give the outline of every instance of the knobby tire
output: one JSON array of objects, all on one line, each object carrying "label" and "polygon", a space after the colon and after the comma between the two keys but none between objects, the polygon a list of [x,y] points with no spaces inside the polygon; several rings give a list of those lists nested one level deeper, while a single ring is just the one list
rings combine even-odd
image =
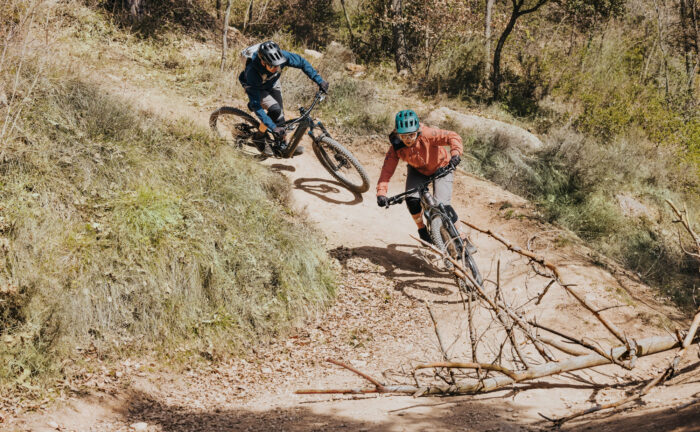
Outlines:
[{"label": "knobby tire", "polygon": [[[215,111],[210,115],[209,124],[210,128],[220,137],[223,137],[217,126],[218,120],[222,115],[231,115],[240,119],[257,130],[260,123],[259,121],[247,112],[237,108],[228,106],[223,106]],[[234,139],[239,147],[242,148],[242,143],[237,140],[249,141],[252,142],[252,134],[245,136],[239,134],[235,134],[239,131],[235,130],[232,133]],[[257,144],[253,143],[255,148],[261,153],[255,156],[262,160],[267,159],[267,156],[263,154]]]},{"label": "knobby tire", "polygon": [[[316,156],[329,173],[351,191],[357,193],[362,193],[368,191],[370,184],[369,177],[365,170],[355,156],[348,150],[336,141],[326,135],[313,143],[313,149]],[[339,155],[346,160],[359,175],[361,179],[362,183],[356,182],[354,183],[338,172],[339,170],[336,166],[337,160],[336,155]],[[328,153],[326,147],[333,151]]]},{"label": "knobby tire", "polygon": [[[470,270],[475,280],[480,285],[484,284],[482,278],[473,258],[466,250],[466,245],[463,246],[463,253],[462,257],[454,246],[450,247],[453,241],[449,233],[442,220],[442,216],[436,215],[430,220],[430,233],[432,241],[437,248],[448,253],[454,259],[466,264]],[[461,290],[468,292],[469,288],[464,280],[456,278],[457,284]],[[454,267],[449,260],[445,260],[446,269],[450,270]]]}]

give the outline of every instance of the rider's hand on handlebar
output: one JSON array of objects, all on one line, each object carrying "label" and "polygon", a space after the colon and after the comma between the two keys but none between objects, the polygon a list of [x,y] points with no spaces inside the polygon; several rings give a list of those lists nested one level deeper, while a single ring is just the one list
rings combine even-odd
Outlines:
[{"label": "rider's hand on handlebar", "polygon": [[324,93],[328,93],[329,83],[326,81],[322,81],[319,85],[319,89]]},{"label": "rider's hand on handlebar", "polygon": [[378,195],[380,196],[377,196],[377,202],[378,206],[383,207],[388,207],[389,201],[387,197],[382,195]]},{"label": "rider's hand on handlebar", "polygon": [[459,155],[455,155],[451,157],[449,164],[454,168],[455,168],[460,164],[461,160],[460,156]]}]

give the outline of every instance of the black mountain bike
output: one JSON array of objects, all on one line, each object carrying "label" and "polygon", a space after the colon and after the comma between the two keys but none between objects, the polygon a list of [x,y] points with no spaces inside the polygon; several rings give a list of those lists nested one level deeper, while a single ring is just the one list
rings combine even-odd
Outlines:
[{"label": "black mountain bike", "polygon": [[[454,171],[456,167],[448,166],[440,169],[423,184],[398,195],[388,198],[387,209],[390,205],[402,203],[408,195],[418,192],[427,229],[434,245],[442,251],[446,252],[454,259],[464,264],[471,272],[476,282],[481,286],[483,282],[482,278],[475,262],[453,222],[453,212],[444,205],[438,202],[429,191],[430,184]],[[457,285],[466,292],[470,289],[464,280],[457,278]],[[450,270],[453,266],[449,260],[445,259],[445,266]]]},{"label": "black mountain bike", "polygon": [[317,104],[325,99],[325,93],[318,91],[315,96],[309,108],[299,107],[300,117],[286,121],[281,126],[288,132],[293,131],[288,143],[284,147],[284,142],[257,119],[247,112],[234,107],[225,106],[218,109],[211,114],[209,122],[210,126],[217,134],[221,135],[216,124],[222,115],[234,115],[235,122],[232,133],[237,146],[241,148],[248,146],[254,147],[259,153],[258,158],[263,159],[268,158],[262,152],[266,144],[270,145],[274,150],[274,158],[288,158],[292,157],[305,133],[311,137],[313,150],[316,156],[329,173],[351,191],[358,193],[366,192],[369,188],[369,178],[367,173],[355,156],[348,150],[332,138],[322,123],[313,119],[310,114]]}]

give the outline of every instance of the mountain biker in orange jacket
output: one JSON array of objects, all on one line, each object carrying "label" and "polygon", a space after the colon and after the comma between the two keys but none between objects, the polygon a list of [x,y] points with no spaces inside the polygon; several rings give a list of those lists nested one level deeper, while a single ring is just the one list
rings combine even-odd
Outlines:
[{"label": "mountain biker in orange jacket", "polygon": [[[307,60],[296,54],[281,50],[277,43],[269,40],[258,45],[257,49],[246,63],[245,69],[239,76],[239,81],[244,88],[249,99],[248,108],[255,113],[262,123],[283,141],[284,137],[284,128],[280,126],[284,121],[284,113],[281,88],[279,81],[282,69],[286,67],[292,67],[300,69],[312,80],[318,85],[321,91],[327,92],[329,85],[318,73]],[[264,152],[267,156],[273,156],[273,150],[267,143]],[[303,147],[297,147],[295,154],[299,154],[303,151]]]},{"label": "mountain biker in orange jacket", "polygon": [[[381,207],[387,206],[388,200],[387,195],[389,181],[393,175],[400,159],[408,164],[405,190],[414,188],[422,184],[440,168],[450,165],[456,167],[460,162],[460,157],[463,151],[462,138],[454,132],[420,125],[418,117],[413,110],[404,110],[397,113],[395,120],[395,128],[388,137],[392,147],[387,151],[377,186],[377,204]],[[435,199],[444,204],[452,214],[456,225],[457,216],[450,204],[453,186],[453,172],[436,180],[433,186]],[[419,197],[417,193],[406,197],[407,207],[418,229],[418,233],[421,239],[428,242],[432,242],[423,220],[423,213]]]}]

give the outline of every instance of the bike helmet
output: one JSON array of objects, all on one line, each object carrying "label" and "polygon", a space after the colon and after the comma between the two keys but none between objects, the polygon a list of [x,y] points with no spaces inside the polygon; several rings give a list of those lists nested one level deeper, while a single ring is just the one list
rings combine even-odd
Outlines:
[{"label": "bike helmet", "polygon": [[267,41],[260,44],[258,51],[258,56],[266,63],[274,67],[279,66],[285,63],[287,59],[282,53],[280,48],[277,43],[271,41]]},{"label": "bike helmet", "polygon": [[395,119],[395,125],[397,133],[402,134],[407,133],[411,133],[415,132],[419,130],[419,120],[417,114],[412,110],[402,110],[397,113]]}]

